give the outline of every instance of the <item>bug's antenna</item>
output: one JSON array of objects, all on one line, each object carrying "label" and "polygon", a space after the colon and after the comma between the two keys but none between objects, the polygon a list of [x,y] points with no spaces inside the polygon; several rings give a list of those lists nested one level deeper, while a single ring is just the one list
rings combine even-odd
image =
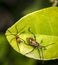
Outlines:
[{"label": "bug's antenna", "polygon": [[15,28],[18,35],[17,25],[15,25]]},{"label": "bug's antenna", "polygon": [[34,35],[34,38],[36,42],[36,37],[34,33],[32,32],[31,31],[29,26],[28,30],[30,33]]},{"label": "bug's antenna", "polygon": [[16,34],[12,34],[13,33],[9,30],[6,30],[10,33],[12,33],[9,35],[14,35]]},{"label": "bug's antenna", "polygon": [[[20,30],[19,32],[18,30],[18,33],[23,30],[25,27],[25,26],[21,29]],[[19,34],[26,32],[24,31]]]},{"label": "bug's antenna", "polygon": [[21,32],[25,27],[25,25],[22,29],[21,28],[18,32],[17,25],[15,25],[15,29],[17,30],[17,35],[20,31],[21,33],[20,34],[25,32],[26,31]]},{"label": "bug's antenna", "polygon": [[13,33],[9,30],[6,30],[10,33],[12,33],[9,35],[14,35],[18,34],[17,26],[15,24],[15,28],[17,32],[16,34],[12,34]]}]

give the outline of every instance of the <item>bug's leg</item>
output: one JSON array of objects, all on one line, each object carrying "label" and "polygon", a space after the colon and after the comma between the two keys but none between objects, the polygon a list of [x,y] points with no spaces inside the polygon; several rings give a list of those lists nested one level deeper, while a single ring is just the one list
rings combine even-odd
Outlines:
[{"label": "bug's leg", "polygon": [[43,43],[43,40],[41,40],[40,44]]},{"label": "bug's leg", "polygon": [[46,46],[43,46],[43,49],[46,50],[47,50]]},{"label": "bug's leg", "polygon": [[30,28],[29,26],[28,30],[30,33],[34,35],[34,38],[36,42],[36,37],[34,33],[30,30]]},{"label": "bug's leg", "polygon": [[17,43],[17,46],[20,53],[19,43]]},{"label": "bug's leg", "polygon": [[56,43],[52,43],[45,46],[46,47],[47,47]]},{"label": "bug's leg", "polygon": [[25,55],[30,53],[34,51],[35,47],[30,51],[25,54]]},{"label": "bug's leg", "polygon": [[40,59],[41,61],[41,55],[39,47],[38,50]]},{"label": "bug's leg", "polygon": [[26,43],[25,40],[24,40],[21,38],[20,38],[24,43],[25,44],[29,46],[30,45]]},{"label": "bug's leg", "polygon": [[42,64],[44,64],[44,60],[43,49],[42,48],[40,49],[42,53]]},{"label": "bug's leg", "polygon": [[50,44],[49,44],[45,46],[43,46],[44,50],[47,50],[46,46],[47,47],[54,44],[56,43],[52,43]]},{"label": "bug's leg", "polygon": [[10,41],[10,43],[11,43],[13,39],[16,39],[14,38],[13,37]]}]

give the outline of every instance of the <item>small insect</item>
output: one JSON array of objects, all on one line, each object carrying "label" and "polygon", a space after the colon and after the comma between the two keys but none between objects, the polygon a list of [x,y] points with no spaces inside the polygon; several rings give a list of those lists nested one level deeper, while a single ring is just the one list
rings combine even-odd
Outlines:
[{"label": "small insect", "polygon": [[32,35],[33,33],[34,38],[31,37],[27,38],[26,39],[27,43],[30,43],[28,44],[34,48],[30,51],[25,54],[28,54],[34,51],[35,48],[37,48],[39,52],[40,60],[43,60],[44,58],[43,53],[43,49],[46,50],[46,47],[51,45],[55,43],[53,43],[45,46],[39,45],[44,42],[43,41],[42,39],[40,43],[36,41],[36,37],[34,33],[30,31],[30,26],[28,30]]},{"label": "small insect", "polygon": [[[21,33],[24,33],[24,31],[23,32],[21,32],[23,30],[24,27],[20,31],[17,30],[17,26],[15,26],[15,28],[17,30],[16,32],[16,34],[12,34],[12,32],[10,30],[8,30],[9,33],[11,33],[10,35],[16,36],[9,41],[12,42],[13,39],[16,39],[16,42],[17,42],[17,46],[19,50],[21,50],[19,49],[19,44],[22,42],[23,42],[23,41],[26,42],[24,40],[18,36],[18,33],[22,34]],[[21,33],[20,32],[21,32]]]}]

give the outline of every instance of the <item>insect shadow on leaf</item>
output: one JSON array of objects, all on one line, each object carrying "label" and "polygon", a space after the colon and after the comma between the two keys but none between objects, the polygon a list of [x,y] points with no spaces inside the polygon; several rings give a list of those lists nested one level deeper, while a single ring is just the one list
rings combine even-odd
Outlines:
[{"label": "insect shadow on leaf", "polygon": [[[21,38],[18,36],[20,35],[26,31],[21,32],[25,27],[25,26],[21,29],[19,30],[21,31],[18,31],[17,26],[15,26],[16,32],[16,34],[12,34],[13,33],[9,30],[7,30],[10,34],[11,35],[13,35],[15,37],[11,39],[10,42],[10,44],[13,40],[14,38],[16,40],[17,44],[17,46],[20,52],[19,44],[22,42],[24,42],[25,45],[25,41]],[[18,34],[19,32],[19,35]],[[8,36],[8,35],[7,34],[7,36]]]},{"label": "insect shadow on leaf", "polygon": [[47,47],[51,45],[55,43],[52,43],[45,46],[39,45],[44,42],[43,41],[42,39],[40,43],[36,41],[36,37],[34,33],[30,30],[30,26],[28,29],[28,30],[34,37],[33,39],[32,37],[26,38],[26,40],[28,44],[29,45],[33,47],[33,49],[25,54],[28,54],[34,51],[35,49],[36,48],[37,48],[39,53],[40,59],[40,60],[44,60],[43,50],[47,50],[46,46]]}]

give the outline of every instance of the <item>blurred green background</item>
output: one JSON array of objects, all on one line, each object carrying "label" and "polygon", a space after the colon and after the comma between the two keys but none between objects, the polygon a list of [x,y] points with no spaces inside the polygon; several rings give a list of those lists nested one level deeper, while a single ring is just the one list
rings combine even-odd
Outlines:
[{"label": "blurred green background", "polygon": [[[11,26],[23,16],[29,13],[43,8],[49,7],[53,4],[48,0],[0,0],[0,65],[24,65],[22,64],[27,65],[42,65],[42,62],[38,60],[28,58],[20,54],[13,49],[9,44],[5,36],[5,32],[7,29],[7,28]],[[51,60],[49,61],[45,61],[43,65],[58,65],[58,60]]]}]

